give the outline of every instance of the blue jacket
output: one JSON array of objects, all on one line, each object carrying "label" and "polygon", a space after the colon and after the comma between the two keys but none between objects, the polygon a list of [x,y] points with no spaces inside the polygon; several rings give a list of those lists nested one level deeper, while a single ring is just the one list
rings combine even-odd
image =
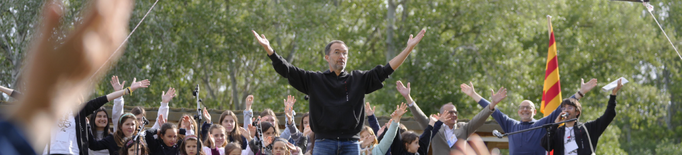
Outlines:
[{"label": "blue jacket", "polygon": [[[508,136],[509,142],[509,155],[545,155],[546,153],[545,149],[541,145],[541,139],[546,133],[546,129],[539,129],[521,133]],[[529,122],[521,122],[517,120],[511,118],[496,108],[496,109],[491,116],[497,121],[504,131],[506,133],[508,133],[526,129],[544,125],[545,124],[551,123],[558,117],[561,112],[561,108],[556,108],[550,115],[539,120],[534,119]],[[484,99],[482,99],[478,102],[481,107],[486,107],[490,102]],[[574,95],[570,97],[577,99]]]}]

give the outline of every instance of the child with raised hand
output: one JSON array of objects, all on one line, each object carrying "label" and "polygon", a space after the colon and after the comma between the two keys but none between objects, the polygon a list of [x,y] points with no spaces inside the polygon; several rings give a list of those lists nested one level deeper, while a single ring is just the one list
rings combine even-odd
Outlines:
[{"label": "child with raised hand", "polygon": [[406,113],[407,104],[401,102],[401,105],[396,105],[396,109],[391,115],[391,123],[382,140],[378,143],[376,143],[376,135],[374,135],[373,131],[366,126],[361,133],[361,149],[362,147],[361,154],[364,155],[382,155],[386,154],[389,150],[396,134],[402,115]]},{"label": "child with raised hand", "polygon": [[453,118],[449,117],[453,114],[447,113],[441,114],[432,114],[429,119],[429,123],[427,127],[421,135],[419,135],[414,132],[410,131],[397,135],[400,142],[398,143],[392,143],[391,150],[392,155],[426,155],[428,152],[428,147],[432,139],[440,129],[443,124],[443,122],[448,121]]},{"label": "child with raised hand", "polygon": [[223,155],[224,151],[224,147],[228,144],[227,139],[225,132],[225,128],[221,125],[214,124],[207,130],[209,130],[208,139],[204,141],[204,145],[202,148],[202,150],[205,154],[210,155]]}]

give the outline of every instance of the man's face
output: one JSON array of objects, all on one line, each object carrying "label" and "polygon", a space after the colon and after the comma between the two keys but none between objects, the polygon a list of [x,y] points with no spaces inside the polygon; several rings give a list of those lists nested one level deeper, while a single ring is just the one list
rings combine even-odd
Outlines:
[{"label": "man's face", "polygon": [[345,44],[337,43],[335,43],[330,46],[330,50],[328,55],[325,55],[325,59],[328,63],[332,71],[343,71],[345,68],[347,63],[348,55],[348,49]]},{"label": "man's face", "polygon": [[536,110],[532,102],[525,100],[520,103],[518,111],[518,115],[520,116],[522,122],[528,122],[532,121],[533,118],[536,113]]},{"label": "man's face", "polygon": [[570,119],[577,118],[577,117],[580,113],[575,106],[569,105],[564,105],[560,108],[563,110],[561,111],[566,113],[569,115],[564,119],[567,120],[565,119]]},{"label": "man's face", "polygon": [[443,122],[445,125],[452,126],[457,123],[458,115],[458,113],[456,107],[453,105],[447,105],[443,106],[443,113],[450,113],[450,115],[451,119],[449,121],[445,122]]}]

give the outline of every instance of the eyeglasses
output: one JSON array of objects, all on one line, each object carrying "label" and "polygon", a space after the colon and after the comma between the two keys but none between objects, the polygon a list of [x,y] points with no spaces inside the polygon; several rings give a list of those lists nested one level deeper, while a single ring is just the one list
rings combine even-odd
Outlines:
[{"label": "eyeglasses", "polygon": [[571,106],[564,106],[566,107],[562,107],[561,110],[564,111],[570,111],[575,110],[575,107]]},{"label": "eyeglasses", "polygon": [[529,110],[534,109],[530,106],[520,106],[519,109],[522,110]]}]

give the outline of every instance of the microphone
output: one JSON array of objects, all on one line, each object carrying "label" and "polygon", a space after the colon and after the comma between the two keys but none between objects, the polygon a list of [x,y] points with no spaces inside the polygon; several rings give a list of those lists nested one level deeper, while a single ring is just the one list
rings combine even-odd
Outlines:
[{"label": "microphone", "polygon": [[192,92],[193,94],[193,96],[197,97],[199,95],[200,87],[199,89],[199,84],[197,84],[194,91]]},{"label": "microphone", "polygon": [[142,125],[148,125],[149,124],[149,120],[147,119],[145,119],[147,118],[143,116],[143,118],[142,116],[143,121]]},{"label": "microphone", "polygon": [[561,115],[562,118],[566,118],[568,115],[568,113],[563,113],[565,114]]},{"label": "microphone", "polygon": [[493,130],[492,134],[497,137],[501,139],[504,135],[502,134],[497,130]]}]

